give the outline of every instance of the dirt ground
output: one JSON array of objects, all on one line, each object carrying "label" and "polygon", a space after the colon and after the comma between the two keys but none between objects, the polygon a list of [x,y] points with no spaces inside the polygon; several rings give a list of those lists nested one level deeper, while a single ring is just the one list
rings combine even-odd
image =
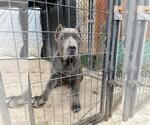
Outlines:
[{"label": "dirt ground", "polygon": [[[79,120],[93,115],[99,112],[100,105],[101,79],[101,72],[89,72],[84,69],[84,79],[82,82],[80,90],[80,97],[82,109],[78,114],[74,114],[70,109],[70,92],[69,88],[65,86],[57,88],[52,92],[46,105],[42,108],[34,109],[34,113],[36,124],[37,125],[69,125]],[[28,71],[30,75],[30,80],[32,92],[32,96],[39,95],[42,91],[41,87],[44,88],[48,79],[50,75],[51,64],[47,61],[41,60],[29,60],[31,61],[23,60],[19,60],[18,62],[13,60],[4,60],[0,62],[0,70],[2,74],[3,83],[5,88],[6,96],[19,95],[28,88]],[[122,116],[121,118],[122,108],[121,104],[113,114],[110,120],[106,122],[105,121],[98,124],[99,125],[150,125],[150,103],[149,103],[136,113],[133,118],[130,119],[126,122],[122,122]],[[11,117],[12,125],[28,125],[29,121],[29,110],[27,104],[25,106],[13,109],[9,109],[10,117]],[[1,117],[0,118],[0,125],[3,125]],[[88,77],[91,75],[98,78]],[[21,89],[20,80],[22,83],[22,91]],[[21,68],[18,71],[18,66]]]},{"label": "dirt ground", "polygon": [[96,125],[150,125],[150,100],[149,102],[142,107],[142,108],[138,110],[132,118],[129,118],[129,120],[125,122],[122,121],[122,105],[120,104],[119,108],[113,113],[112,118],[111,117],[108,121],[104,121]]},{"label": "dirt ground", "polygon": [[[34,109],[34,113],[36,124],[37,125],[54,125],[52,124],[59,125],[71,125],[69,124],[74,123],[79,119],[88,117],[99,112],[100,103],[101,99],[100,93],[101,89],[101,76],[96,74],[100,74],[100,72],[91,72],[84,70],[84,74],[84,78],[81,84],[80,91],[80,98],[81,106],[82,108],[80,112],[75,114],[70,110],[71,104],[70,106],[71,102],[70,89],[66,86],[59,87],[53,90],[46,105],[42,108],[36,109]],[[39,95],[41,94],[42,90],[41,88],[44,88],[50,76],[50,73],[51,65],[48,61],[40,60],[29,60],[31,61],[23,60],[19,60],[18,62],[13,60],[2,60],[4,61],[0,61],[0,68],[2,75],[3,83],[5,88],[6,96],[19,95],[28,88],[28,68],[29,70],[31,87],[32,91],[32,96]],[[29,111],[29,110],[27,105],[18,108],[10,109],[9,110],[10,115],[13,125],[27,125],[29,120],[29,114],[28,116]],[[98,78],[96,78],[88,77],[91,75]],[[21,82],[23,84],[20,84],[20,80]],[[85,74],[88,74],[88,76],[86,75]],[[22,85],[22,90],[21,88]]]}]

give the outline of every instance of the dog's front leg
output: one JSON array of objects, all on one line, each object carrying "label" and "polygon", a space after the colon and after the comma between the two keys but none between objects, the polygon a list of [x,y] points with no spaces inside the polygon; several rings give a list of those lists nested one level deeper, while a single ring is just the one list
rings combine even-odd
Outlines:
[{"label": "dog's front leg", "polygon": [[74,80],[71,82],[71,86],[72,100],[72,111],[76,113],[77,112],[79,112],[81,107],[80,104],[79,94],[80,92],[80,84],[79,80]]},{"label": "dog's front leg", "polygon": [[52,89],[54,89],[57,85],[59,81],[58,79],[54,79],[59,77],[56,75],[52,75],[49,81],[48,82],[46,87],[43,92],[40,96],[36,96],[32,98],[32,104],[34,108],[38,108],[44,105],[47,101],[50,93]]}]

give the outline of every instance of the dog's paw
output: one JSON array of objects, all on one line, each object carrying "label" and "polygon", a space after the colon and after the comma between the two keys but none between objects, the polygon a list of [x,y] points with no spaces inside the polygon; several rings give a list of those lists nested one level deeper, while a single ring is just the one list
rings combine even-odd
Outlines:
[{"label": "dog's paw", "polygon": [[72,110],[74,113],[78,113],[81,109],[81,107],[80,103],[73,103],[72,106]]},{"label": "dog's paw", "polygon": [[17,96],[9,96],[11,97],[7,97],[5,103],[6,101],[7,106],[10,108],[15,108],[23,105],[27,103],[25,102],[24,102],[23,98],[21,98]]},{"label": "dog's paw", "polygon": [[42,96],[36,96],[32,98],[32,106],[35,108],[39,108],[43,106],[46,102],[43,100]]}]

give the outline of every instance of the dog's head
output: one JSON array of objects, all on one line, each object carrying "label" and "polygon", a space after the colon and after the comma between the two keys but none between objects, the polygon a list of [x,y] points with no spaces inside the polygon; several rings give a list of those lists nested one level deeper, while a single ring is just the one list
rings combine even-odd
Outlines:
[{"label": "dog's head", "polygon": [[81,36],[79,27],[73,28],[65,28],[60,24],[59,24],[54,35],[55,40],[57,43],[59,51],[64,60],[65,60],[69,57],[72,57],[73,55],[77,55],[79,51],[79,47],[80,41]]}]

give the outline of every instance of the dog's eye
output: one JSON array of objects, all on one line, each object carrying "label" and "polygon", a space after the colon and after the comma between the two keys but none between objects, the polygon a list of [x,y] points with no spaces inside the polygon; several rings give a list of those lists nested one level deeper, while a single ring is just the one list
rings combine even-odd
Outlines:
[{"label": "dog's eye", "polygon": [[64,40],[65,39],[64,35],[62,38],[61,36],[61,40]]},{"label": "dog's eye", "polygon": [[76,34],[72,34],[72,36],[75,40],[80,41],[80,37]]}]

